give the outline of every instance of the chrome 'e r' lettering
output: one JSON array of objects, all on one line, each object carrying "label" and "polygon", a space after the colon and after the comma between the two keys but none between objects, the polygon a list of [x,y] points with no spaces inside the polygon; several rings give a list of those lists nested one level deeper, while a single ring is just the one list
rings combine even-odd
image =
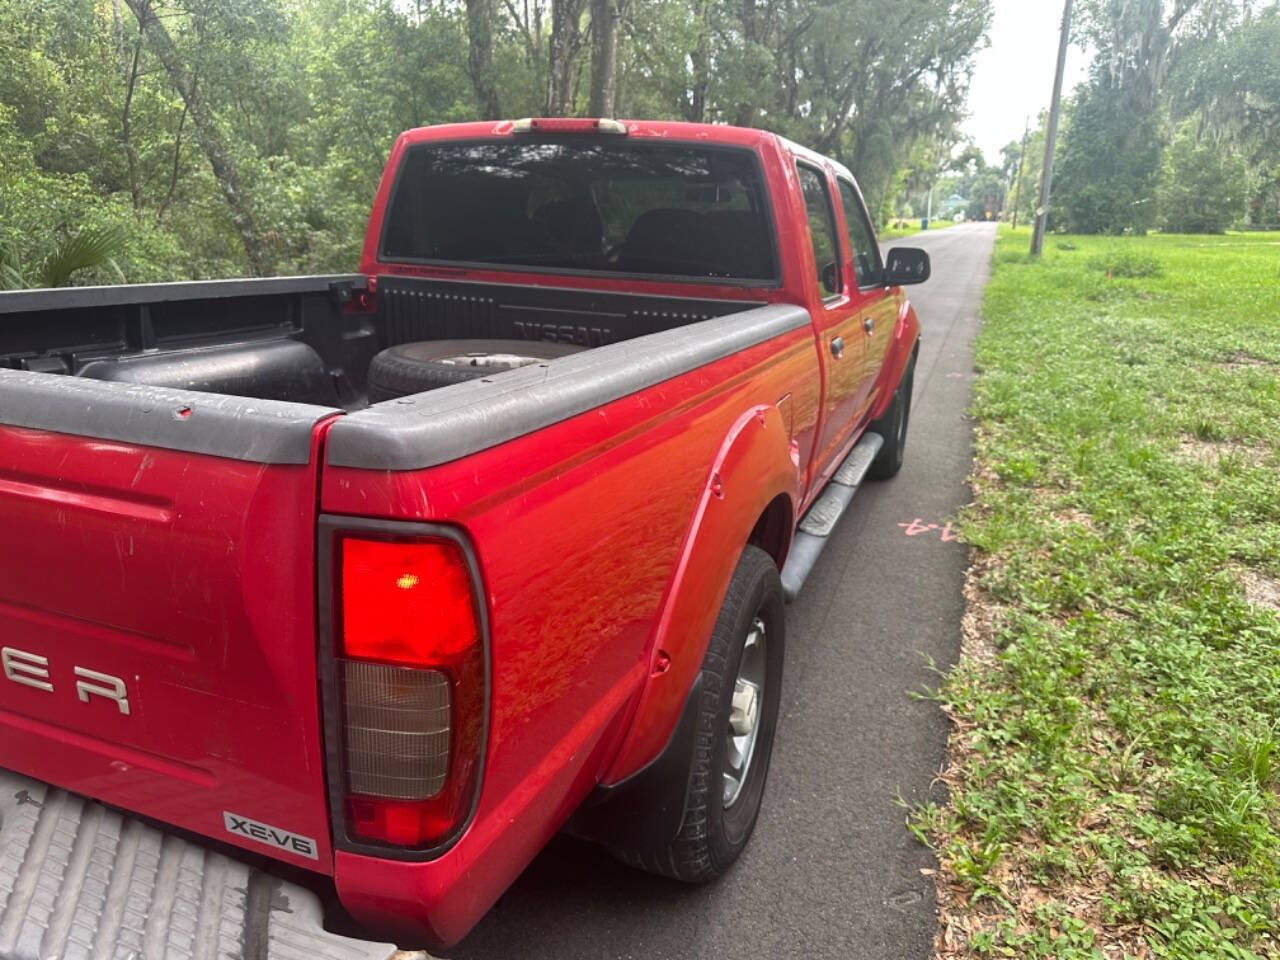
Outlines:
[{"label": "chrome 'e r' lettering", "polygon": [[0,662],[5,677],[13,682],[48,692],[53,692],[53,684],[49,681],[48,658],[9,647],[5,647],[0,650]]},{"label": "chrome 'e r' lettering", "polygon": [[[53,693],[54,689],[47,657],[12,647],[2,647],[0,651],[0,667],[6,680],[46,692]],[[73,672],[76,678],[76,692],[80,701],[87,704],[95,696],[112,701],[122,715],[131,715],[131,707],[125,682],[121,678],[75,665]]]},{"label": "chrome 'e r' lettering", "polygon": [[76,688],[79,699],[87,704],[91,695],[113,700],[116,704],[121,714],[130,715],[130,707],[125,683],[119,678],[78,666],[74,668],[74,673],[77,678]]}]

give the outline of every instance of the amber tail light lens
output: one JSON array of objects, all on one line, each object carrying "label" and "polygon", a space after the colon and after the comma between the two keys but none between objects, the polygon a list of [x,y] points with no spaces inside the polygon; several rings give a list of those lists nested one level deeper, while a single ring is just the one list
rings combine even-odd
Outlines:
[{"label": "amber tail light lens", "polygon": [[479,603],[468,562],[455,541],[428,537],[384,539],[346,533],[336,538],[334,633],[342,747],[343,812],[349,841],[424,851],[450,840],[466,822],[474,799],[483,744],[485,664]]}]

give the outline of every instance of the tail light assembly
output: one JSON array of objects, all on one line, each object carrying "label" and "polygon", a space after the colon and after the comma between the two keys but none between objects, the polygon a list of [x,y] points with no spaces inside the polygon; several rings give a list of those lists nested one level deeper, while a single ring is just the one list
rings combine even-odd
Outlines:
[{"label": "tail light assembly", "polygon": [[478,796],[487,728],[488,704],[488,657],[487,624],[478,568],[468,542],[458,530],[440,525],[323,517],[319,529],[320,656],[330,802],[336,847],[401,859],[429,859],[440,854],[466,829]]}]

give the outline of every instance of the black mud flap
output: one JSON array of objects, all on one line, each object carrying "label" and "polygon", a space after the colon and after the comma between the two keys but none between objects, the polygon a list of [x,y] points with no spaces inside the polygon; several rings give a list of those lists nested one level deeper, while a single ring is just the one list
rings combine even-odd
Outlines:
[{"label": "black mud flap", "polygon": [[655,849],[660,849],[671,843],[682,830],[696,743],[703,675],[700,671],[695,678],[674,731],[660,754],[642,769],[616,784],[597,787],[565,826],[565,831],[574,836],[599,843]]},{"label": "black mud flap", "polygon": [[134,960],[171,960],[175,958],[238,958],[260,960],[307,957],[331,960],[388,960],[397,954],[394,945],[348,939],[323,930],[321,903],[313,892],[83,798],[5,770],[0,770],[0,960],[127,958]]}]

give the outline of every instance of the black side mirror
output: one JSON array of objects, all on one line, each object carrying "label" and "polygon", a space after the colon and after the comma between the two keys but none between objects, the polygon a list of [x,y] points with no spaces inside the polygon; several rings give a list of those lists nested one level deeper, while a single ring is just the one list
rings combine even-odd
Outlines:
[{"label": "black side mirror", "polygon": [[909,285],[922,283],[929,279],[931,272],[930,259],[928,253],[922,249],[907,247],[897,247],[889,250],[886,259],[884,283],[889,286]]},{"label": "black side mirror", "polygon": [[820,270],[820,282],[825,290],[835,291],[838,286],[838,277],[836,263],[828,263]]}]

